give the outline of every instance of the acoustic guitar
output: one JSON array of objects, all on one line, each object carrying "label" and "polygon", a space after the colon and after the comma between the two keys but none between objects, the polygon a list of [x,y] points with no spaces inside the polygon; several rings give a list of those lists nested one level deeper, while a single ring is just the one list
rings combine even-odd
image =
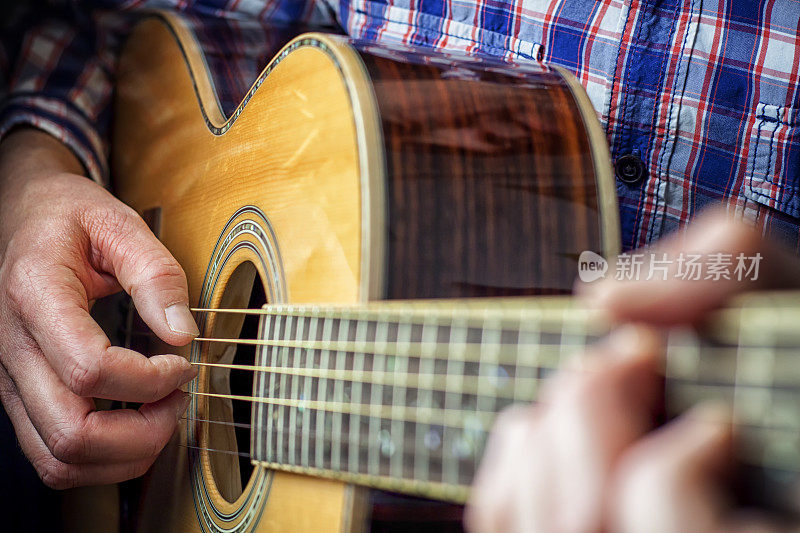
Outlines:
[{"label": "acoustic guitar", "polygon": [[[464,503],[495,413],[513,403],[534,401],[543,379],[567,359],[607,333],[611,325],[596,313],[576,307],[569,298],[583,250],[613,258],[620,247],[615,187],[605,138],[589,99],[574,76],[557,67],[363,43],[333,34],[305,33],[287,42],[263,68],[236,108],[224,111],[221,82],[213,77],[197,32],[184,20],[164,12],[139,23],[125,46],[118,73],[111,169],[118,197],[140,212],[185,269],[201,335],[183,352],[200,370],[188,387],[192,400],[176,437],[124,505],[125,529],[141,531],[348,531],[368,529],[392,503],[407,515],[447,515],[454,507],[425,501]],[[763,473],[757,491],[768,490],[774,502],[795,482],[800,465],[798,391],[800,369],[790,348],[799,344],[795,299],[764,295],[719,313],[714,327],[702,337],[682,331],[671,336],[666,374],[668,406],[675,413],[706,397],[732,398],[741,429],[743,462]]]}]

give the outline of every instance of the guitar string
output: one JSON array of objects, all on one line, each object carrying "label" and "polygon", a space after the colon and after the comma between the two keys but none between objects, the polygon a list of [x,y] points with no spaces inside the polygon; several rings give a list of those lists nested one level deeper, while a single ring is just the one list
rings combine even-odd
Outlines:
[{"label": "guitar string", "polygon": [[[562,306],[547,307],[547,305],[525,307],[518,304],[482,309],[466,307],[441,309],[434,304],[429,307],[406,310],[399,308],[364,308],[304,305],[288,309],[258,309],[190,308],[193,313],[259,315],[279,317],[314,318],[325,320],[362,320],[370,322],[388,322],[397,326],[402,324],[416,326],[432,325],[439,326],[455,326],[447,320],[462,319],[473,322],[460,327],[485,329],[473,323],[496,320],[515,323],[514,330],[524,333],[562,334],[565,326],[577,323],[583,327],[587,335],[606,335],[616,323],[599,309]],[[790,307],[763,305],[734,308],[721,308],[713,316],[722,316],[726,321],[735,322],[738,331],[762,333],[765,322],[774,328],[779,319],[780,331],[797,337],[796,318],[800,318],[800,310],[796,306]],[[770,321],[764,319],[753,322],[741,319],[749,313],[766,313],[776,318]],[[536,326],[528,329],[525,322],[530,322]],[[796,312],[787,315],[790,310]],[[437,318],[443,319],[441,324]]]},{"label": "guitar string", "polygon": [[[311,438],[325,442],[333,443],[334,437],[331,431],[319,431],[300,428],[300,429],[289,427],[274,427],[270,430],[277,434],[287,436],[290,438]],[[182,420],[245,428],[251,428],[251,424],[246,424],[227,421],[214,420],[203,418],[183,416]],[[347,438],[343,444],[349,447],[354,447],[360,449],[369,449],[370,444],[363,439],[359,438]],[[185,447],[214,452],[233,454],[237,454],[241,456],[252,457],[252,455],[209,447],[190,445],[182,445]],[[474,432],[476,428],[471,427],[462,429],[467,429]]]},{"label": "guitar string", "polygon": [[[300,368],[243,364],[190,361],[193,366],[269,373],[281,375],[366,383],[372,385],[388,385],[396,387],[419,388],[418,384],[426,379],[433,379],[433,383],[425,383],[425,389],[448,392],[440,382],[446,379],[446,374],[378,372],[370,370],[357,371],[349,370]],[[537,349],[539,357],[543,347],[554,350],[552,365],[540,360],[534,365],[526,364],[518,355],[507,360],[495,356],[490,362],[482,360],[479,348],[487,346],[476,343],[465,344],[478,349],[477,357],[466,358],[467,350],[461,350],[461,360],[481,364],[491,364],[496,367],[497,375],[461,376],[459,394],[478,394],[470,391],[482,383],[495,381],[495,394],[504,399],[503,387],[497,385],[525,380],[536,386],[547,376],[517,377],[500,374],[511,370],[515,373],[533,370],[539,373],[558,370],[567,355],[563,353],[564,347],[585,347],[581,342],[568,345],[514,344],[501,345],[518,350],[527,346]],[[387,343],[344,342],[328,341],[319,342],[261,341],[254,339],[204,339],[204,342],[234,343],[240,341],[281,348],[363,353],[380,356],[395,356],[399,358],[430,358],[442,361],[452,359],[453,344],[423,342],[395,343],[400,349],[396,351],[365,350],[365,345],[380,346]],[[743,387],[795,389],[797,384],[771,381],[736,382],[735,373],[722,371],[712,365],[713,376],[707,369],[691,376],[669,375],[668,380],[682,382],[692,386],[719,389]],[[749,352],[761,357],[765,348],[702,347],[708,356],[719,358],[731,354],[741,357]],[[408,353],[412,345],[419,347],[429,347],[448,346],[448,353],[437,358],[435,353],[421,349],[416,353]],[[786,352],[796,357],[796,350],[789,348],[767,348],[773,357]],[[679,357],[675,352],[680,347],[673,344],[670,348],[672,357]],[[697,345],[686,345],[693,354],[697,349]],[[250,401],[258,401],[250,397]]]},{"label": "guitar string", "polygon": [[[587,349],[593,346],[592,342],[540,343],[495,343],[489,344],[477,342],[455,343],[432,341],[312,341],[301,341],[273,339],[251,339],[196,337],[193,342],[232,344],[313,350],[325,350],[337,352],[362,353],[373,355],[418,358],[451,359],[452,347],[471,349],[480,352],[488,346],[513,350],[530,348],[539,351],[553,351],[563,356],[563,348]],[[792,346],[776,346],[749,344],[734,346],[719,346],[685,343],[687,344],[670,343],[664,349],[677,350],[695,350],[700,348],[711,357],[740,354],[755,353],[762,356],[764,349],[775,355],[787,354],[797,356],[800,348]],[[423,353],[427,348],[448,348],[442,353]],[[396,347],[398,351],[379,351],[376,347],[388,347]],[[419,348],[420,353],[403,351],[411,347]],[[474,359],[462,359],[466,362],[482,362],[480,358]],[[519,362],[519,356],[508,360],[515,363]]]},{"label": "guitar string", "polygon": [[305,317],[321,316],[321,314],[330,313],[381,315],[406,317],[421,313],[439,313],[453,315],[460,317],[473,315],[477,317],[501,315],[506,316],[515,313],[559,312],[572,314],[576,319],[578,315],[601,314],[600,311],[580,307],[556,306],[548,308],[544,305],[518,306],[511,304],[507,306],[496,305],[485,308],[457,307],[444,308],[433,304],[429,307],[423,306],[417,308],[414,304],[404,309],[394,302],[382,307],[370,307],[369,303],[365,307],[351,306],[292,304],[270,306],[273,309],[255,308],[190,308],[190,311],[200,313],[215,313],[282,316]]},{"label": "guitar string", "polygon": [[[386,405],[375,406],[371,404],[361,403],[320,400],[309,400],[289,398],[274,398],[193,391],[188,391],[190,395],[213,398],[219,398],[252,403],[258,403],[298,409],[308,409],[331,413],[337,413],[396,420],[402,420],[407,422],[439,425],[458,428],[463,427],[456,421],[470,417],[482,419],[477,421],[486,423],[497,414],[493,411],[481,411],[465,409],[448,409],[437,407]],[[388,411],[390,415],[377,414]],[[381,410],[376,413],[377,408]]]},{"label": "guitar string", "polygon": [[[436,424],[429,415],[420,421],[412,417],[404,420],[413,423],[420,423],[427,426],[451,427],[455,429],[473,431],[477,429],[484,431],[491,427],[491,423],[498,411],[479,412],[460,410],[455,410],[467,423],[463,424],[442,422]],[[382,414],[376,414],[374,406],[368,405],[368,411],[356,411],[343,408],[342,402],[319,402],[291,401],[280,401],[276,403],[302,411],[306,407],[324,413],[332,413],[339,412],[350,415],[355,414],[369,418],[389,418]],[[754,421],[737,420],[735,424],[739,431],[749,430],[796,434],[798,427],[790,424],[768,425]],[[297,430],[293,428],[273,427],[272,431],[279,434],[305,438],[312,437],[319,440],[319,433],[315,430]],[[233,422],[190,417],[182,417],[186,420],[252,429],[252,425]],[[248,401],[248,397],[210,393],[192,393],[199,396]],[[360,438],[355,440],[348,438],[345,443],[349,446],[368,447]],[[227,452],[223,450],[194,446],[194,448],[202,450],[206,449],[213,452],[229,453],[249,457],[251,455],[238,452]],[[389,410],[391,418],[396,418],[398,406],[382,405],[384,412]],[[474,414],[488,415],[483,424],[476,428]],[[322,432],[322,441],[330,441],[333,437]],[[412,407],[405,410],[420,411],[418,407]],[[327,409],[326,406],[334,406],[338,409]],[[438,413],[444,413],[445,409],[438,409]],[[473,419],[468,419],[469,415],[473,415]]]},{"label": "guitar string", "polygon": [[[454,392],[447,389],[443,381],[447,379],[447,374],[423,373],[400,373],[389,371],[373,371],[365,370],[361,371],[311,368],[302,368],[221,363],[191,362],[192,365],[213,368],[219,368],[259,372],[267,372],[275,374],[320,379],[346,381],[371,385],[384,385],[409,388],[420,388],[421,382],[426,390],[441,392]],[[513,383],[531,386],[536,386],[542,379],[534,376],[522,377],[514,377],[497,373],[497,375],[473,375],[461,376],[460,388],[458,392],[462,394],[479,394],[477,390],[482,382],[488,382],[493,385],[496,397],[506,399],[516,399],[512,391],[505,391],[505,386]],[[546,370],[550,367],[537,367],[537,369]]]},{"label": "guitar string", "polygon": [[[452,300],[453,307],[442,305],[443,300],[432,300],[432,303],[413,303],[404,308],[400,305],[409,301],[378,301],[366,304],[362,308],[356,305],[296,304],[279,304],[269,305],[270,308],[210,308],[190,307],[190,311],[200,313],[217,313],[306,317],[319,316],[319,313],[341,312],[353,315],[363,313],[374,315],[409,316],[424,313],[439,313],[443,315],[470,316],[478,317],[499,315],[511,318],[513,314],[530,314],[548,312],[568,313],[573,315],[559,318],[581,318],[587,315],[596,316],[603,316],[603,310],[566,303],[541,301],[528,304],[522,301],[511,301],[516,297],[509,297],[509,303],[489,302],[486,307],[472,307],[468,304],[463,307],[457,307],[458,299]],[[724,307],[715,312],[745,312],[752,311],[781,312],[789,310],[798,310],[797,305],[777,306],[770,304],[763,305],[744,305],[737,307]]]},{"label": "guitar string", "polygon": [[[411,358],[444,360],[452,359],[450,352],[455,347],[464,350],[460,357],[466,362],[482,363],[481,352],[485,350],[486,344],[476,343],[447,343],[407,342],[317,341],[298,341],[247,339],[226,339],[196,338],[194,342],[228,344],[236,344],[248,346],[265,346],[275,348],[299,349],[317,351],[342,352],[402,358]],[[564,350],[571,349],[579,350],[587,347],[587,344],[581,343],[547,344],[507,343],[505,344],[493,344],[492,347],[507,348],[508,352],[529,348],[531,352],[536,351],[539,356],[556,356],[560,359],[564,355]],[[492,362],[524,367],[524,359],[510,353],[504,358],[498,358]],[[444,352],[440,350],[436,353],[436,348],[447,348]],[[547,365],[532,365],[537,368]]]},{"label": "guitar string", "polygon": [[[768,425],[758,424],[750,422],[736,421],[735,424],[739,429],[764,430],[786,432],[796,432],[799,426],[794,426],[785,423],[778,425]],[[206,418],[202,418],[182,416],[180,420],[213,424],[218,425],[235,427],[245,429],[252,429],[252,425],[243,423],[220,420],[215,420]],[[306,430],[301,432],[295,432],[298,434],[307,434],[315,437],[320,433],[315,430]],[[273,428],[277,431],[281,431],[281,428]]]},{"label": "guitar string", "polygon": [[[413,406],[381,404],[377,406],[369,403],[298,399],[294,398],[273,398],[190,391],[190,395],[202,397],[216,398],[253,403],[263,403],[300,411],[307,409],[325,413],[335,413],[429,425],[443,426],[460,429],[465,429],[489,426],[498,412],[494,410],[460,409],[454,408]],[[793,431],[798,429],[799,425],[784,424],[779,426],[756,423],[757,421],[739,419],[736,425],[757,427],[764,429]],[[525,403],[535,400],[531,399]]]},{"label": "guitar string", "polygon": [[[299,431],[295,428],[283,427],[275,427],[271,429],[277,434],[288,436],[288,438],[307,437],[312,437],[316,440],[321,440],[332,444],[335,436],[330,432],[322,432],[321,437],[319,432],[315,430]],[[225,450],[203,446],[180,444],[183,447],[212,452],[232,454],[246,457],[253,458],[252,454],[230,450]],[[360,449],[368,449],[370,444],[363,439],[355,439],[347,438],[342,444]],[[204,419],[190,419],[205,422],[214,422],[226,425],[234,424],[230,422],[212,421]]]},{"label": "guitar string", "polygon": [[[309,407],[313,409],[330,412],[344,412],[364,416],[369,418],[375,407],[370,406],[370,412],[347,410],[343,410],[341,403],[320,402],[318,405],[310,405],[306,402],[301,401],[292,406],[290,402],[276,402],[278,403],[289,404],[288,407],[294,407],[302,411],[303,407]],[[279,434],[300,435],[306,438],[312,435],[307,430],[305,433],[279,427],[272,430]],[[263,399],[249,397],[235,397],[232,395],[218,395],[198,393],[198,394],[208,396],[213,396],[221,398],[228,398],[238,400],[263,401]],[[194,446],[195,449],[205,449],[213,453],[220,453],[236,455],[253,458],[248,454]],[[347,439],[347,445],[352,446],[361,447],[366,446],[362,443],[357,441],[354,444],[351,439]],[[205,419],[199,421],[210,423],[221,423],[227,425],[231,423],[219,422]],[[782,429],[788,431],[795,431],[797,428],[768,428],[771,429]],[[238,365],[226,365],[220,364],[222,367],[234,368]],[[325,406],[335,405],[338,409],[326,409]],[[763,430],[763,425],[751,425],[755,428]],[[331,440],[332,437],[323,435],[322,440]],[[275,368],[266,367],[259,370],[275,370]],[[466,426],[455,424],[460,429],[466,429]],[[430,424],[430,419],[426,418],[423,423]],[[246,367],[249,366],[253,369],[258,368],[253,365],[242,365]],[[745,427],[749,425],[740,423],[736,426]],[[412,417],[409,421],[416,422],[420,422]],[[393,406],[385,406],[391,411]],[[495,416],[496,412],[491,412],[490,415]],[[314,430],[314,438],[318,438]],[[283,369],[289,369],[287,366]]]},{"label": "guitar string", "polygon": [[219,425],[229,426],[234,427],[245,429],[250,429],[252,425],[242,423],[226,421],[209,419],[205,418],[199,418],[193,417],[183,416],[179,419],[188,421],[203,422]]},{"label": "guitar string", "polygon": [[[289,434],[291,436],[307,436],[315,438],[319,438],[324,441],[329,441],[333,439],[329,432],[313,430],[299,431],[292,428],[286,428],[275,426],[270,429],[277,433]],[[231,426],[251,428],[251,425],[227,421],[220,421],[201,418],[188,417],[184,416],[182,420],[203,422],[217,424],[227,426]],[[369,445],[357,440],[349,440],[348,445],[365,446]]]},{"label": "guitar string", "polygon": [[[311,350],[322,350],[341,351],[361,353],[367,353],[367,350],[364,350],[365,342],[351,342],[339,343],[324,341],[317,343],[314,341],[307,341],[300,343],[289,341],[277,341],[253,339],[230,339],[196,338],[197,342],[212,342],[245,344],[264,345],[276,347],[297,348]],[[309,377],[314,377],[316,376],[309,376],[307,369],[300,369],[300,371],[286,367],[282,369],[275,367],[266,367],[254,365],[246,365],[203,363],[193,363],[193,364],[243,370],[274,372],[281,370],[286,371],[291,374]],[[275,316],[285,316],[289,313],[277,313],[261,309],[246,310],[238,309],[233,310],[215,309],[194,309],[194,311],[203,312],[222,312],[245,314],[263,315],[267,314]],[[444,345],[453,348],[449,343],[426,343],[411,341],[406,343],[388,342],[374,342],[373,345],[389,346],[390,345],[407,347],[410,344],[423,347],[431,345],[435,346]],[[264,399],[251,397],[231,395],[220,395],[209,393],[194,393],[200,395],[254,402],[259,401],[264,401]],[[186,445],[185,447],[208,451],[216,453],[222,453],[236,455],[251,458],[250,454],[245,453]],[[201,422],[228,425],[232,425],[237,427],[250,428],[249,424],[234,423],[204,419],[191,419]],[[334,404],[330,402],[319,402],[311,405],[320,405],[317,410],[329,412],[337,412],[334,410],[325,409],[324,406],[335,405],[341,409],[343,404],[339,401]],[[703,350],[711,350],[723,353],[741,351],[741,347],[737,348],[704,347]],[[530,344],[529,346],[539,349],[546,348],[558,348],[560,351],[566,345],[560,344],[547,345],[539,344]],[[354,317],[317,317],[323,319],[342,319],[349,320],[356,319],[369,320],[369,317],[365,318],[362,315]],[[507,346],[518,349],[529,345],[516,343],[500,343],[499,346]],[[301,409],[307,407],[314,409],[308,402],[300,400],[294,407]],[[320,375],[316,377],[336,380],[342,377],[336,377],[336,371],[331,371],[328,376]],[[559,317],[562,318],[559,329],[552,332],[562,334],[563,332],[563,317]],[[371,414],[361,412],[355,413],[351,412],[350,414],[356,414],[369,417]],[[407,378],[410,374],[400,376],[394,375],[395,379]],[[584,347],[585,343],[574,343],[573,345],[577,347]],[[543,328],[537,328],[533,331],[547,333]],[[362,372],[360,374],[379,375],[379,373],[367,372]],[[281,428],[274,428],[279,433],[287,433]],[[379,382],[372,381],[373,384],[386,384],[383,381]],[[418,374],[413,374],[416,378],[425,377]],[[749,346],[743,348],[757,349],[757,347]],[[474,413],[471,411],[459,411],[463,413]],[[504,316],[508,316],[508,311],[504,310]],[[537,368],[551,368],[538,365]],[[409,357],[413,357],[406,353],[402,356]],[[354,378],[359,374],[351,373]],[[385,318],[377,315],[376,319]],[[532,379],[539,381],[538,377]],[[381,406],[391,408],[394,406]],[[356,345],[361,348],[356,350]],[[304,316],[298,313],[296,316]],[[771,310],[775,308],[764,308]],[[309,317],[314,316],[309,313]],[[485,327],[481,329],[485,332]],[[696,349],[696,345],[691,347]],[[371,349],[369,353],[374,353]],[[297,433],[295,432],[289,431],[289,433]],[[564,312],[564,309],[558,311]],[[286,407],[292,407],[290,404]],[[439,412],[445,412],[440,409]]]},{"label": "guitar string", "polygon": [[[442,311],[441,318],[471,318],[481,322],[499,317],[515,323],[515,329],[522,333],[561,333],[563,324],[578,322],[593,329],[587,330],[587,335],[608,333],[609,328],[598,327],[586,318],[595,315],[599,312],[589,310],[555,309],[544,309],[509,308],[475,311],[456,309]],[[346,320],[384,321],[396,325],[422,326],[431,321],[430,312],[436,313],[436,309],[424,309],[427,316],[421,317],[429,322],[408,319],[424,310],[406,312],[400,310],[384,309],[373,310],[368,308],[363,310],[344,307],[340,308],[320,307],[318,311],[309,307],[307,311],[277,311],[262,309],[226,309],[190,308],[192,312],[249,315],[261,315],[277,317],[316,318],[323,320]],[[555,323],[559,326],[555,329],[525,328],[525,320],[535,321],[537,325]],[[558,313],[562,316],[552,317],[538,316],[534,319],[528,315],[544,311]],[[445,323],[439,324],[434,321],[432,325],[447,326],[451,324]],[[337,313],[331,316],[325,316],[327,313]],[[468,323],[463,327],[474,327]],[[572,316],[564,314],[569,312]]]},{"label": "guitar string", "polygon": [[[315,430],[307,430],[288,427],[273,427],[272,432],[294,438],[300,437],[305,438],[311,437],[316,440],[331,442],[334,437],[330,432],[319,432]],[[736,422],[737,431],[754,430],[758,431],[785,432],[796,434],[798,428],[786,425],[772,426],[767,426],[750,423]],[[251,425],[232,422],[189,417],[182,417],[183,420],[250,428]],[[253,458],[251,454],[201,446],[183,445],[185,447],[219,453],[230,454]],[[354,446],[359,449],[369,449],[369,443],[359,438],[355,439],[347,438],[343,444],[349,447]],[[460,427],[456,429],[467,429],[474,432],[475,427]]]},{"label": "guitar string", "polygon": [[212,448],[202,447],[180,443],[178,443],[178,446],[190,449],[193,449],[201,451],[208,451],[212,452],[238,456],[247,458],[252,459],[252,455],[248,453],[241,452],[229,450],[224,450]]}]

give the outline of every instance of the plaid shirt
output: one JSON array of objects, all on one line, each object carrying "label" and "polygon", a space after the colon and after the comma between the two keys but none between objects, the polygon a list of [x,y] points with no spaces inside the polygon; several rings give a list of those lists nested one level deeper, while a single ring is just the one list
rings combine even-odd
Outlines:
[{"label": "plaid shirt", "polygon": [[706,204],[721,204],[760,227],[765,235],[781,239],[800,251],[800,134],[797,129],[800,106],[800,2],[796,0],[481,0],[474,2],[451,0],[98,0],[60,7],[53,18],[38,17],[23,38],[6,31],[6,51],[0,50],[0,71],[5,68],[9,90],[0,114],[0,136],[16,124],[32,124],[55,135],[73,149],[94,179],[103,181],[107,173],[107,134],[115,59],[124,26],[116,12],[155,6],[208,16],[278,22],[338,23],[351,36],[379,42],[389,41],[557,64],[569,68],[584,85],[603,125],[614,160],[632,154],[644,163],[644,178],[633,185],[617,180],[624,249],[639,247],[684,224]]}]

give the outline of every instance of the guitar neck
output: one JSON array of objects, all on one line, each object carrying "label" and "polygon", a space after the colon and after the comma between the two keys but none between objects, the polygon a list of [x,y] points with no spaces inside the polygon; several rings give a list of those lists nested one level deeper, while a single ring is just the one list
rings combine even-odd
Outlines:
[{"label": "guitar neck", "polygon": [[[251,442],[252,461],[279,469],[333,477],[360,484],[464,502],[496,413],[511,404],[535,401],[543,379],[609,332],[611,325],[599,312],[579,308],[568,298],[382,302],[356,307],[265,306],[261,320],[255,384]],[[761,295],[718,313],[702,337],[689,330],[675,330],[668,336],[666,366],[668,411],[674,415],[699,401],[722,398],[733,406],[743,445],[742,459],[753,466],[792,473],[800,472],[798,401],[800,397],[800,366],[795,362],[800,312],[787,296]]]}]

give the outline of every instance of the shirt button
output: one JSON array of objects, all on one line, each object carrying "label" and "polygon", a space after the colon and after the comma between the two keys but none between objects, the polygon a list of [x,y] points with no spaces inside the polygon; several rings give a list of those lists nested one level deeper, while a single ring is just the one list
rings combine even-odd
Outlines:
[{"label": "shirt button", "polygon": [[621,181],[630,185],[636,184],[643,179],[645,172],[645,166],[642,160],[634,154],[628,154],[617,159],[615,163],[615,170],[617,178]]}]

